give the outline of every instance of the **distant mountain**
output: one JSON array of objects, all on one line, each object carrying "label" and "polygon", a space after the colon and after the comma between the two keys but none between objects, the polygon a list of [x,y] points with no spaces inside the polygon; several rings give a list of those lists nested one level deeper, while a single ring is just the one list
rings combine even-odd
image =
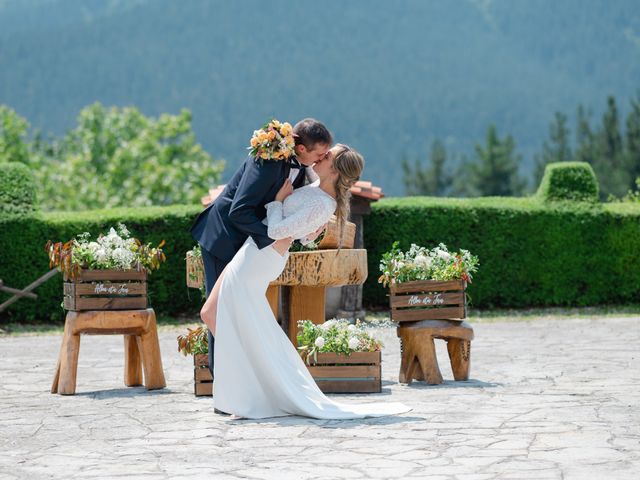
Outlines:
[{"label": "distant mountain", "polygon": [[227,179],[243,157],[250,132],[270,116],[293,121],[310,115],[325,121],[339,141],[351,144],[365,155],[367,162],[365,177],[382,186],[388,194],[402,195],[400,161],[403,156],[424,156],[433,138],[441,138],[450,151],[470,154],[474,143],[483,141],[488,123],[496,123],[500,134],[512,133],[530,168],[533,153],[539,150],[555,111],[563,111],[573,119],[577,105],[582,103],[598,115],[604,109],[606,94],[616,95],[625,113],[627,101],[640,87],[640,6],[637,0],[535,0],[399,1],[365,0],[333,1],[185,0],[0,0],[0,102],[11,106],[38,128],[58,134],[73,126],[80,108],[97,100],[106,105],[137,105],[148,115],[192,109],[197,137],[209,152],[228,161]]}]

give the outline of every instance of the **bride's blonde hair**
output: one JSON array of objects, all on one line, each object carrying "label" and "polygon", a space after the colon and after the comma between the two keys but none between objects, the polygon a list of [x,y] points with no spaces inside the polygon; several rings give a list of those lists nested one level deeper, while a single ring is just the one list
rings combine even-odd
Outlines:
[{"label": "bride's blonde hair", "polygon": [[338,248],[341,248],[343,239],[344,227],[346,222],[349,218],[350,212],[350,200],[351,196],[350,189],[353,184],[358,181],[363,170],[365,162],[361,154],[347,145],[341,144],[336,144],[338,151],[335,156],[333,162],[333,168],[339,173],[335,183],[336,203],[336,216],[339,232],[339,237]]}]

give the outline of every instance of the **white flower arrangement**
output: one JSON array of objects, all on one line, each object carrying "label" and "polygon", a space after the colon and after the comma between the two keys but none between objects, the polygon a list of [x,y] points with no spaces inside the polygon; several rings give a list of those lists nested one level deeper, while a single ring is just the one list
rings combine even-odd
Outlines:
[{"label": "white flower arrangement", "polygon": [[379,351],[383,347],[382,342],[372,337],[359,321],[354,325],[343,319],[332,319],[317,325],[308,320],[297,321],[300,330],[297,338],[299,351],[309,364],[312,358],[317,359],[317,353],[325,353],[329,352],[349,355],[354,352],[362,352]]},{"label": "white flower arrangement", "polygon": [[158,268],[166,259],[162,249],[165,242],[163,241],[155,248],[149,244],[145,245],[138,240],[130,237],[130,232],[124,224],[118,224],[117,229],[111,227],[106,235],[101,235],[95,240],[90,239],[91,235],[86,232],[79,235],[71,241],[64,243],[54,243],[50,241],[45,246],[50,259],[50,266],[56,266],[72,278],[82,269],[113,269],[118,270],[139,269],[145,269],[149,272]]},{"label": "white flower arrangement", "polygon": [[449,280],[463,280],[471,283],[473,273],[477,271],[478,258],[462,248],[457,252],[450,252],[445,244],[441,243],[433,249],[429,249],[413,244],[406,253],[399,249],[399,242],[394,242],[391,250],[383,254],[380,265],[381,276],[378,281],[385,285],[411,281],[430,280],[444,281]]}]

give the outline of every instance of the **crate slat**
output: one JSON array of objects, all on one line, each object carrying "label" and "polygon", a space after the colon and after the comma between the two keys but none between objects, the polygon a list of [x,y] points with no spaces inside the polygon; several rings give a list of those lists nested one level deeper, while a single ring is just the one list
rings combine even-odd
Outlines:
[{"label": "crate slat", "polygon": [[194,368],[194,380],[199,381],[204,380],[208,380],[213,381],[213,378],[209,369],[208,366],[206,367],[198,367]]},{"label": "crate slat", "polygon": [[195,396],[211,396],[213,393],[213,382],[195,382],[194,385],[194,392]]},{"label": "crate slat", "polygon": [[313,377],[317,379],[324,378],[333,378],[340,377],[353,379],[358,378],[379,378],[380,374],[380,368],[376,365],[345,365],[343,366],[324,366],[308,367],[309,370]]},{"label": "crate slat", "polygon": [[462,319],[466,317],[465,306],[459,306],[457,307],[433,308],[397,310],[392,311],[391,315],[392,321],[414,321],[436,319]]},{"label": "crate slat", "polygon": [[147,282],[126,283],[105,281],[97,283],[64,283],[64,294],[69,296],[80,295],[104,296],[113,295],[147,295]]},{"label": "crate slat", "polygon": [[[147,279],[147,270],[100,270],[82,269],[78,277],[72,281],[77,282],[102,281],[112,281],[135,280],[143,281]],[[71,280],[65,277],[65,281],[69,281]]]},{"label": "crate slat", "polygon": [[381,351],[374,352],[353,352],[350,356],[333,353],[318,353],[317,362],[313,362],[308,368],[312,376],[321,390],[326,393],[369,393],[381,391]]},{"label": "crate slat", "polygon": [[118,297],[106,298],[102,297],[88,298],[64,296],[64,308],[68,310],[78,311],[83,310],[115,310],[138,309],[147,309],[147,296]]},{"label": "crate slat", "polygon": [[453,291],[464,291],[465,289],[464,283],[462,280],[442,281],[427,280],[425,281],[414,281],[390,285],[391,294],[415,292],[415,293],[424,292]]},{"label": "crate slat", "polygon": [[381,381],[379,380],[346,381],[324,380],[315,381],[323,393],[377,393],[381,391]]},{"label": "crate slat", "polygon": [[317,358],[317,362],[311,357],[311,364],[312,366],[328,364],[351,364],[355,363],[360,364],[379,364],[381,357],[381,351],[375,351],[373,352],[353,352],[350,356],[333,353],[318,353]]},{"label": "crate slat", "polygon": [[433,293],[429,294],[419,293],[411,293],[404,295],[393,295],[391,298],[391,307],[395,309],[406,307],[434,307],[446,305],[462,305],[465,301],[465,296],[464,292],[457,292],[455,293]]}]

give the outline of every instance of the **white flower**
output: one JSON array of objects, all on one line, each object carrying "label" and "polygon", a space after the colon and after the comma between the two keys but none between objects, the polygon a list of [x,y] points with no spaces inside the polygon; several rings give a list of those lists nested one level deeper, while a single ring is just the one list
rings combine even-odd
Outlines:
[{"label": "white flower", "polygon": [[351,324],[347,327],[347,330],[350,332],[354,332],[358,329],[357,328],[355,325]]},{"label": "white flower", "polygon": [[325,345],[325,341],[323,337],[317,337],[314,343],[316,347],[321,348]]},{"label": "white flower", "polygon": [[350,349],[354,350],[358,348],[360,343],[359,339],[356,337],[351,337],[348,342],[348,345]]},{"label": "white flower", "polygon": [[130,233],[127,228],[124,224],[120,223],[118,226],[119,231],[121,236],[124,238],[125,238],[129,237]]},{"label": "white flower", "polygon": [[427,256],[423,254],[419,254],[414,258],[414,263],[418,266],[422,268],[427,269],[431,267],[431,259]]},{"label": "white flower", "polygon": [[89,242],[87,246],[90,251],[95,253],[96,252],[101,248],[99,244],[96,242]]},{"label": "white flower", "polygon": [[94,253],[96,261],[102,263],[107,261],[108,257],[106,250],[103,248],[99,247]]},{"label": "white flower", "polygon": [[333,319],[329,320],[320,325],[323,330],[327,330],[337,323],[337,321]]}]

